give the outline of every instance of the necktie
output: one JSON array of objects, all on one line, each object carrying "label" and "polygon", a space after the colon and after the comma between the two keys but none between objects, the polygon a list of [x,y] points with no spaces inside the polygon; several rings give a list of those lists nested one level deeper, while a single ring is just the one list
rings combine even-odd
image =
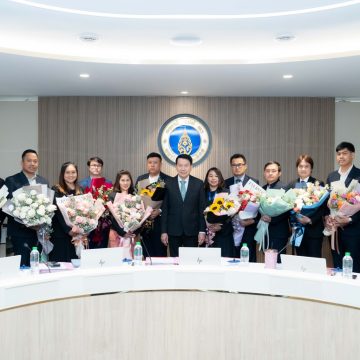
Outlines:
[{"label": "necktie", "polygon": [[303,180],[300,181],[301,187],[301,188],[306,189],[307,187],[307,183]]},{"label": "necktie", "polygon": [[185,199],[186,191],[186,181],[182,180],[180,182],[180,192],[183,200]]},{"label": "necktie", "polygon": [[242,182],[241,179],[237,178],[235,180],[236,185],[237,184],[238,184]]}]

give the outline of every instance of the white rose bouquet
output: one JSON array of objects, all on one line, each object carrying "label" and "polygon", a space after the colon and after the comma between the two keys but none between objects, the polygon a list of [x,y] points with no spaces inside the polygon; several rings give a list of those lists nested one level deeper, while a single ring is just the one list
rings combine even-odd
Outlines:
[{"label": "white rose bouquet", "polygon": [[51,231],[52,218],[57,208],[53,203],[54,191],[48,188],[47,185],[40,185],[29,186],[25,186],[13,192],[13,198],[7,201],[2,211],[15,218],[14,219],[18,222],[37,231],[39,241],[43,248],[43,252],[47,255],[52,251],[53,245],[50,241],[46,239],[46,234]]}]

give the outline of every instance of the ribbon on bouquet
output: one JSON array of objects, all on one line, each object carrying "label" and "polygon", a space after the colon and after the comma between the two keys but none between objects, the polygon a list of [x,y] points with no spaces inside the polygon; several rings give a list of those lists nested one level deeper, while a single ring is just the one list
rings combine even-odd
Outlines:
[{"label": "ribbon on bouquet", "polygon": [[[262,220],[261,219],[258,223],[257,228],[258,230],[254,238],[257,242],[259,245],[259,251],[264,250],[269,248],[269,232],[268,227],[269,229],[269,223]],[[267,245],[266,242],[266,238],[267,240]]]},{"label": "ribbon on bouquet", "polygon": [[236,216],[232,218],[232,223],[234,231],[233,232],[234,245],[236,246],[240,246],[241,240],[242,240],[245,229],[240,223],[240,220],[238,216]]},{"label": "ribbon on bouquet", "polygon": [[38,231],[37,229],[37,237],[39,242],[42,246],[42,253],[44,253],[46,257],[52,251],[54,247],[53,243],[49,240],[48,240],[46,236],[49,234],[48,230],[46,227],[42,226]]},{"label": "ribbon on bouquet", "polygon": [[292,228],[293,231],[290,240],[290,244],[296,247],[299,247],[301,244],[304,234],[305,230],[305,226],[299,223],[296,223]]}]

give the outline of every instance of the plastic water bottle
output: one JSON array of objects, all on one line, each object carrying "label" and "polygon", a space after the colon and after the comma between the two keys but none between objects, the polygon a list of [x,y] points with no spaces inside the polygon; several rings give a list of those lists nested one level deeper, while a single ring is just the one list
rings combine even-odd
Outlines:
[{"label": "plastic water bottle", "polygon": [[350,257],[350,252],[346,252],[344,257],[343,258],[342,263],[343,271],[342,273],[344,278],[352,278],[353,264],[353,260],[351,256]]},{"label": "plastic water bottle", "polygon": [[134,265],[140,265],[142,264],[143,252],[142,247],[140,242],[136,242],[136,244],[134,250]]},{"label": "plastic water bottle", "polygon": [[247,247],[247,243],[244,243],[240,250],[240,263],[249,263],[249,248]]},{"label": "plastic water bottle", "polygon": [[31,252],[30,253],[30,263],[31,273],[34,274],[39,274],[39,263],[40,255],[38,250],[37,247],[33,247]]}]

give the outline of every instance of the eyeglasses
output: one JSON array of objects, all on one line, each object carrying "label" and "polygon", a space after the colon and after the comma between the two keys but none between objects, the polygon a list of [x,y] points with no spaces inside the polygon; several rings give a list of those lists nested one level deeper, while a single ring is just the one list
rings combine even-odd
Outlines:
[{"label": "eyeglasses", "polygon": [[103,166],[100,164],[90,164],[90,168],[91,167],[101,168]]},{"label": "eyeglasses", "polygon": [[231,167],[237,168],[237,167],[241,168],[240,167],[246,166],[246,163],[239,163],[237,164],[231,164]]}]

